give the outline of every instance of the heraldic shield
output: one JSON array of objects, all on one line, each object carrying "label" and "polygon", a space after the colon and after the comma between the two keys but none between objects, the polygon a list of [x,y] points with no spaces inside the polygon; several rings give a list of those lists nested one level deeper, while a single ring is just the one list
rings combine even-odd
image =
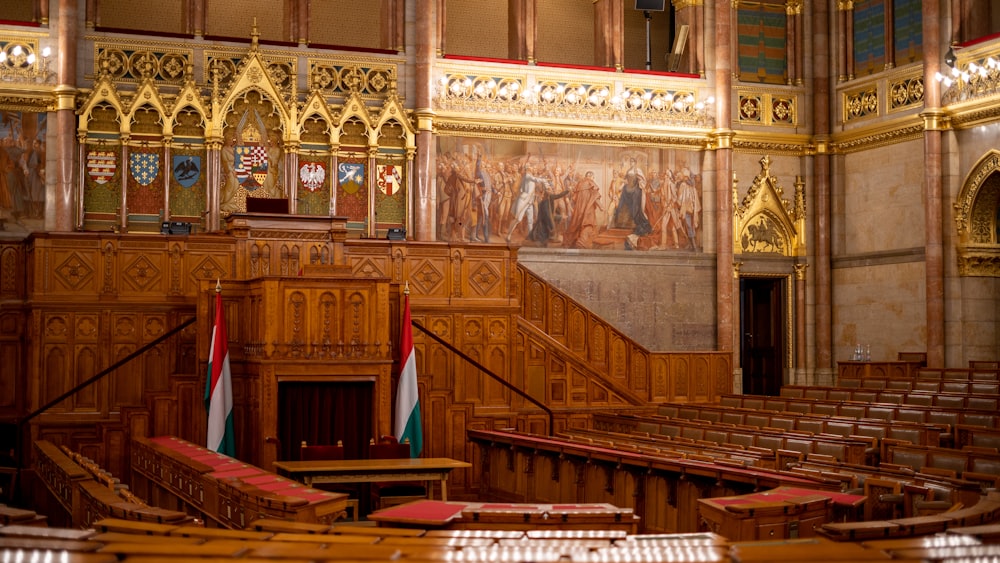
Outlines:
[{"label": "heraldic shield", "polygon": [[195,184],[200,177],[201,171],[201,156],[195,155],[174,155],[172,158],[172,170],[173,176],[176,182],[185,188],[189,188]]},{"label": "heraldic shield", "polygon": [[88,176],[97,184],[106,184],[114,177],[117,166],[117,159],[116,152],[112,150],[92,150],[87,153],[87,161],[86,166]]},{"label": "heraldic shield", "polygon": [[256,112],[251,110],[244,114],[239,125],[237,134],[240,142],[234,148],[234,172],[239,183],[247,192],[252,192],[263,186],[268,174],[269,159],[268,154],[268,148],[264,142],[266,138],[262,133],[263,124]]},{"label": "heraldic shield", "polygon": [[303,185],[308,191],[315,192],[323,186],[326,178],[326,166],[321,162],[306,162],[300,168],[300,179]]},{"label": "heraldic shield", "polygon": [[160,155],[156,153],[140,152],[134,152],[130,154],[130,171],[133,178],[142,186],[148,186],[157,178],[160,168]]},{"label": "heraldic shield", "polygon": [[396,165],[383,165],[379,164],[377,168],[377,184],[381,192],[388,196],[392,196],[400,190],[402,180],[401,175],[400,167]]}]

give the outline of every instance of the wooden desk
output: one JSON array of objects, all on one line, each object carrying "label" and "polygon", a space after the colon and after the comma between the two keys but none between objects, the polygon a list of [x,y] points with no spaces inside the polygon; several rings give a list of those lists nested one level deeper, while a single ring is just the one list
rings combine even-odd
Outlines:
[{"label": "wooden desk", "polygon": [[771,490],[736,496],[698,499],[700,515],[709,530],[733,541],[756,541],[815,537],[817,528],[831,520],[831,504],[855,506],[866,497],[835,492],[785,487],[779,487]]},{"label": "wooden desk", "polygon": [[446,481],[451,470],[471,467],[471,463],[447,458],[410,458],[408,459],[363,459],[341,460],[279,461],[272,462],[278,473],[301,481],[308,486],[323,483],[357,483],[391,481],[440,481],[441,489],[441,500],[447,501]]}]

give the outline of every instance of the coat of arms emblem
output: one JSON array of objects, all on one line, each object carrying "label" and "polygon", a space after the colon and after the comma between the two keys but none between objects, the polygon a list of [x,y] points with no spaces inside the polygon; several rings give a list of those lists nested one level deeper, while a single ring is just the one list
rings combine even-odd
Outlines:
[{"label": "coat of arms emblem", "polygon": [[241,120],[237,132],[239,143],[234,148],[234,172],[240,185],[250,193],[263,186],[268,174],[269,163],[268,148],[265,143],[265,139],[263,123],[255,111],[247,111]]},{"label": "coat of arms emblem", "polygon": [[323,186],[326,178],[326,170],[325,165],[321,162],[305,162],[300,168],[300,179],[304,187],[310,191],[316,191]]},{"label": "coat of arms emblem", "polygon": [[172,169],[174,180],[184,188],[189,188],[197,182],[200,177],[201,171],[201,156],[195,155],[174,155],[172,158]]},{"label": "coat of arms emblem", "polygon": [[133,178],[142,186],[148,186],[157,178],[160,168],[160,156],[158,153],[146,152],[132,152],[130,155],[130,171]]},{"label": "coat of arms emblem", "polygon": [[396,165],[377,165],[377,184],[381,192],[390,197],[400,190],[401,186],[401,167]]},{"label": "coat of arms emblem", "polygon": [[115,151],[111,150],[92,150],[88,152],[86,166],[88,176],[97,184],[106,184],[113,178],[117,167],[117,156]]}]

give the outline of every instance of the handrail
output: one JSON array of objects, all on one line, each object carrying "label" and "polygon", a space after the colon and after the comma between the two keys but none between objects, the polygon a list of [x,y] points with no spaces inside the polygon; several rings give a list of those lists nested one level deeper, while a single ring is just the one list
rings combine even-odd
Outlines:
[{"label": "handrail", "polygon": [[29,414],[18,422],[18,430],[26,423],[55,405],[104,377],[179,332],[196,321],[196,317],[193,317],[184,322],[133,352],[104,370],[82,382]]},{"label": "handrail", "polygon": [[554,431],[554,415],[551,409],[522,390],[514,386],[469,356],[426,328],[416,321],[411,320],[412,325],[455,354],[510,390],[537,406],[547,414],[549,419],[548,428],[548,435],[553,437]]}]

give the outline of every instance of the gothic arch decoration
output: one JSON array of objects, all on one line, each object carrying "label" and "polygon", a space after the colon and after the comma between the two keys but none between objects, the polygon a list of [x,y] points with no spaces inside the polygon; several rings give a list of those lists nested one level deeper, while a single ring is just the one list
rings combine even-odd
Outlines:
[{"label": "gothic arch decoration", "polygon": [[734,224],[734,253],[738,255],[745,254],[776,254],[782,256],[806,256],[804,186],[800,177],[796,178],[794,202],[785,199],[783,190],[770,171],[770,157],[765,155],[760,161],[761,170],[740,204],[738,200],[738,183],[734,175],[733,184]]},{"label": "gothic arch decoration", "polygon": [[963,276],[975,276],[1000,277],[1000,151],[994,149],[987,152],[971,169],[964,182],[954,205],[957,234],[958,273]]},{"label": "gothic arch decoration", "polygon": [[[264,52],[258,48],[258,33],[254,27],[249,48],[243,55],[210,47],[171,58],[174,78],[165,80],[154,48],[137,57],[130,80],[123,79],[113,45],[99,45],[94,86],[78,105],[78,136],[80,143],[79,193],[82,206],[77,228],[89,230],[160,229],[160,220],[200,222],[202,230],[217,230],[227,214],[245,211],[245,196],[288,198],[293,213],[324,216],[338,213],[335,194],[338,162],[349,152],[348,166],[363,173],[350,178],[365,196],[355,207],[356,221],[347,225],[357,236],[378,236],[378,229],[410,226],[412,210],[410,199],[411,167],[416,145],[414,125],[397,92],[395,69],[390,65],[375,69],[370,80],[343,81],[349,88],[329,89],[318,70],[321,62],[347,77],[365,73],[371,61],[345,60],[314,61],[296,52]],[[128,213],[137,203],[135,185],[148,185],[159,191],[145,199],[143,228]],[[301,92],[296,81],[300,68],[312,68],[307,90]],[[131,161],[151,168],[137,179],[129,167]],[[196,72],[205,77],[202,83],[196,82]],[[194,69],[197,60],[203,60],[203,68]]]}]

